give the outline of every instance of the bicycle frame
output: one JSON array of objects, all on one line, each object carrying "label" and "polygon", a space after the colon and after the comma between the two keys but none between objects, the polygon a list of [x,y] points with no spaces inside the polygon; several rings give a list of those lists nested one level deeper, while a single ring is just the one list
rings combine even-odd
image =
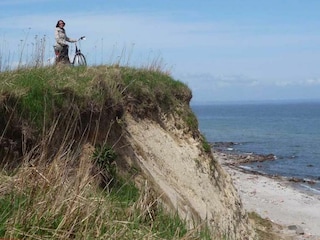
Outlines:
[{"label": "bicycle frame", "polygon": [[[79,47],[78,49],[77,42],[75,42],[75,47],[76,47],[75,52],[76,53],[74,54],[81,53],[81,51]],[[78,41],[86,39],[85,38],[85,36],[83,36],[79,38]]]},{"label": "bicycle frame", "polygon": [[[81,52],[80,48],[78,48],[78,46],[76,42],[75,43],[75,54],[72,62],[70,63],[74,66],[85,66],[87,65],[85,57]],[[85,38],[85,36],[78,38],[78,41],[86,39]]]}]

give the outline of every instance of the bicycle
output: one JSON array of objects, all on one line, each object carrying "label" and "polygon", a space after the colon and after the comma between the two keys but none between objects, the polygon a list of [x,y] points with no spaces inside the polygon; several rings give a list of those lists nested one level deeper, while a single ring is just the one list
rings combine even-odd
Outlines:
[{"label": "bicycle", "polygon": [[[70,63],[74,66],[86,66],[87,64],[85,56],[82,54],[80,48],[78,48],[77,43],[76,41],[75,44],[75,54],[72,62]],[[85,36],[83,36],[79,38],[78,41],[83,40],[85,40]]]},{"label": "bicycle", "polygon": [[55,61],[56,65],[58,63],[70,64],[74,66],[86,66],[87,64],[85,56],[82,54],[80,49],[77,44],[78,41],[83,40],[85,40],[85,36],[81,36],[75,44],[75,53],[72,62],[70,62],[68,55],[68,48],[67,48],[65,53],[64,49],[56,49],[56,46],[54,46],[56,56]]}]

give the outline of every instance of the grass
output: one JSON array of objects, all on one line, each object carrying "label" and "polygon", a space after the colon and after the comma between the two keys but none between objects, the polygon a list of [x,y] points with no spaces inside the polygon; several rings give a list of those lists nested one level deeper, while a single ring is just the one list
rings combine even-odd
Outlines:
[{"label": "grass", "polygon": [[255,232],[256,232],[259,239],[262,240],[268,240],[272,239],[275,240],[279,240],[284,239],[284,238],[277,234],[275,234],[275,230],[273,229],[279,229],[278,231],[280,230],[281,226],[278,225],[267,219],[262,218],[260,215],[255,212],[249,212],[249,219],[254,222]]},{"label": "grass", "polygon": [[[124,180],[109,192],[101,191],[97,185],[94,177],[91,173],[93,166],[92,155],[85,154],[79,158],[71,152],[65,152],[63,158],[59,151],[50,164],[42,161],[46,159],[38,159],[38,165],[30,166],[30,159],[26,159],[23,165],[14,176],[6,176],[0,186],[2,193],[0,199],[0,238],[47,239],[66,239],[71,238],[82,239],[196,239],[194,238],[183,238],[189,234],[185,222],[175,214],[167,214],[156,201],[149,202],[149,191],[139,193],[131,181],[124,182]],[[65,147],[62,151],[68,151]],[[41,148],[41,152],[47,150]]]},{"label": "grass", "polygon": [[[0,149],[2,170],[0,174],[0,238],[47,239],[186,239],[210,239],[210,231],[203,225],[189,231],[184,220],[179,218],[177,214],[166,211],[159,198],[147,184],[140,192],[135,186],[130,174],[121,176],[114,164],[118,149],[122,147],[121,137],[123,132],[120,120],[125,110],[138,117],[149,117],[157,121],[164,115],[171,114],[183,119],[189,119],[181,123],[179,127],[197,130],[196,119],[188,106],[192,94],[187,86],[155,68],[153,70],[114,66],[103,66],[83,68],[63,67],[23,68],[13,71],[0,72]],[[104,188],[101,188],[101,176],[106,176],[106,170],[108,175]],[[116,180],[115,184],[109,185],[110,180]]]},{"label": "grass", "polygon": [[[153,117],[160,114],[159,111],[160,108],[163,114],[175,111],[179,108],[188,109],[187,107],[191,98],[191,92],[188,87],[184,84],[171,78],[170,76],[157,71],[152,71],[127,67],[109,67],[103,66],[92,68],[71,68],[63,66],[59,68],[55,67],[23,69],[15,71],[0,73],[0,94],[2,97],[2,106],[4,100],[11,101],[17,104],[17,110],[22,113],[22,117],[30,122],[33,122],[41,128],[43,116],[46,116],[47,121],[51,122],[57,111],[65,106],[69,106],[71,102],[75,100],[79,108],[86,108],[88,103],[94,103],[96,108],[102,107],[108,100],[113,105],[127,105],[129,101],[135,108],[140,117],[145,116],[149,113]],[[193,113],[188,110],[185,115],[186,123],[193,129],[196,127],[194,121]],[[182,102],[185,106],[179,106]],[[184,114],[181,110],[179,114]]]}]

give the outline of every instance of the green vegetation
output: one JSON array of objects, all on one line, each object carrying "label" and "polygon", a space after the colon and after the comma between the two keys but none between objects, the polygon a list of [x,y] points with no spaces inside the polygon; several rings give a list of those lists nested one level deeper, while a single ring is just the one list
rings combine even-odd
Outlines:
[{"label": "green vegetation", "polygon": [[[210,233],[205,225],[188,231],[186,222],[175,213],[169,214],[148,185],[140,192],[136,187],[130,170],[125,174],[118,172],[117,160],[121,160],[121,151],[123,146],[121,118],[126,110],[136,117],[143,118],[147,117],[157,121],[163,116],[170,114],[184,120],[177,127],[197,132],[197,121],[189,107],[191,93],[186,85],[157,70],[137,69],[127,67],[105,66],[82,68],[62,67],[31,68],[0,72],[0,165],[2,169],[0,173],[0,238],[17,239],[190,239],[210,239]],[[117,184],[109,184],[115,178]],[[105,183],[101,189],[101,182]]]},{"label": "green vegetation", "polygon": [[281,226],[274,223],[271,220],[262,218],[260,215],[255,212],[249,212],[249,219],[254,223],[255,231],[258,237],[258,239],[263,240],[268,240],[272,239],[274,240],[278,240],[285,239],[274,232],[280,232]]},{"label": "green vegetation", "polygon": [[[38,167],[33,169],[27,168],[22,169],[11,179],[7,179],[6,184],[11,184],[15,181],[15,186],[5,188],[8,193],[2,195],[0,199],[0,238],[29,239],[67,239],[71,238],[80,239],[180,239],[188,235],[185,222],[179,219],[176,214],[170,215],[159,208],[154,211],[152,205],[145,204],[143,196],[130,198],[128,194],[123,195],[124,191],[115,191],[111,194],[100,192],[95,188],[93,178],[88,175],[89,165],[83,162],[75,169],[77,177],[71,178],[62,177],[68,172],[65,163],[58,167],[53,165],[46,169]],[[130,183],[124,190],[128,191],[131,188],[136,188]]]},{"label": "green vegetation", "polygon": [[107,183],[111,183],[112,181],[116,180],[116,167],[115,160],[117,156],[115,152],[110,146],[106,145],[102,146],[98,144],[95,148],[95,150],[93,154],[93,160],[95,164],[97,164],[100,169],[100,171],[103,175]]},{"label": "green vegetation", "polygon": [[0,107],[0,111],[4,111],[4,104],[10,104],[15,106],[16,110],[20,112],[23,118],[36,125],[41,129],[43,124],[43,119],[46,119],[46,124],[51,123],[54,118],[60,110],[69,106],[75,103],[80,110],[88,107],[88,104],[94,104],[94,107],[98,109],[109,103],[109,107],[129,105],[135,109],[135,113],[140,117],[152,117],[156,119],[162,114],[169,112],[179,111],[179,115],[184,119],[191,129],[195,129],[197,124],[196,119],[193,114],[187,106],[192,98],[190,89],[184,84],[171,78],[170,76],[158,71],[151,71],[144,69],[138,69],[126,67],[109,67],[103,66],[92,68],[72,68],[61,66],[63,67],[32,68],[0,73],[0,92],[1,98]]},{"label": "green vegetation", "polygon": [[210,153],[212,148],[212,147],[205,137],[206,136],[202,136],[201,139],[204,151],[207,153]]}]

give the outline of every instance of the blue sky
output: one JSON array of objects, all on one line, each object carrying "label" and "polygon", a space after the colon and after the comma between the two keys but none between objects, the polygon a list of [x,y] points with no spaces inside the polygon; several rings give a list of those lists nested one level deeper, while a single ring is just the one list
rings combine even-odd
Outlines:
[{"label": "blue sky", "polygon": [[285,100],[320,100],[320,0],[219,0],[192,0],[121,0],[117,1],[87,0],[68,1],[64,0],[1,0],[0,5],[0,51],[3,66],[7,61],[12,65],[17,63],[22,52],[26,59],[39,39],[45,39],[46,51],[45,59],[51,59],[53,55],[52,47],[54,43],[54,28],[58,19],[63,19],[66,23],[66,30],[69,37],[76,38],[85,35],[88,39],[81,43],[82,52],[86,55],[90,65],[110,64],[119,61],[122,65],[143,66],[158,66],[167,71],[176,79],[186,83],[192,89],[194,102]]}]

